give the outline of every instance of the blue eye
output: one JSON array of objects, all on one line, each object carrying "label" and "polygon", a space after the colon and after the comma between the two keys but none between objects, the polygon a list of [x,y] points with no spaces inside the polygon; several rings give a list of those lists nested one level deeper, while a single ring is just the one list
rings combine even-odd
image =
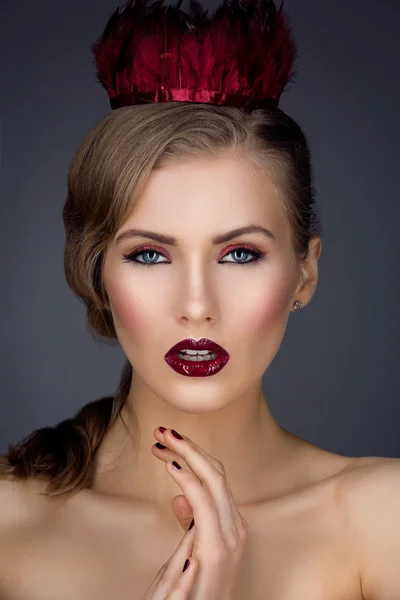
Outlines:
[{"label": "blue eye", "polygon": [[[141,249],[123,257],[126,259],[122,262],[130,262],[139,265],[150,267],[162,264],[171,264],[165,261],[160,262],[156,262],[158,256],[162,256],[166,258],[162,253],[152,248],[145,249]],[[227,261],[219,264],[225,264],[246,265],[258,263],[264,259],[265,254],[261,252],[243,245],[235,247],[225,254],[222,258],[235,253],[239,253],[239,261]],[[143,258],[147,255],[153,255],[149,262],[138,260],[139,257]],[[251,260],[240,261],[243,255],[252,257]]]},{"label": "blue eye", "polygon": [[[131,262],[142,265],[147,266],[152,266],[157,264],[161,264],[162,263],[153,262],[155,261],[150,259],[150,262],[144,262],[137,260],[138,257],[142,257],[145,255],[152,255],[150,254],[156,255],[163,256],[159,251],[153,250],[149,249],[151,250],[142,250],[138,252],[133,253],[126,257],[128,259],[127,260],[123,262]],[[153,258],[154,260],[154,255]]]},{"label": "blue eye", "polygon": [[243,247],[237,247],[236,249],[232,250],[226,254],[225,254],[223,258],[227,256],[232,255],[236,253],[240,255],[242,259],[244,255],[253,256],[252,260],[248,260],[241,262],[239,256],[239,262],[233,261],[228,261],[229,264],[239,264],[241,265],[252,264],[261,260],[262,260],[263,254],[254,250],[250,250]]}]

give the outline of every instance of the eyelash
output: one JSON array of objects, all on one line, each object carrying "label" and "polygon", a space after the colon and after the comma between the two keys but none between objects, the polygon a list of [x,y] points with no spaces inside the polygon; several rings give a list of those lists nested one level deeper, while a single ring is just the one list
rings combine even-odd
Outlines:
[{"label": "eyelash", "polygon": [[[237,244],[228,251],[222,258],[224,258],[233,252],[241,249],[245,250],[249,253],[253,254],[254,258],[252,260],[241,263],[242,262],[231,262],[223,263],[221,264],[239,265],[243,266],[254,265],[265,259],[265,253],[261,252],[246,244]],[[146,246],[136,250],[127,256],[124,255],[124,262],[131,263],[147,267],[153,267],[162,264],[170,264],[165,262],[157,263],[147,263],[134,260],[139,256],[148,252],[154,252],[167,258],[163,253],[150,246]]]}]

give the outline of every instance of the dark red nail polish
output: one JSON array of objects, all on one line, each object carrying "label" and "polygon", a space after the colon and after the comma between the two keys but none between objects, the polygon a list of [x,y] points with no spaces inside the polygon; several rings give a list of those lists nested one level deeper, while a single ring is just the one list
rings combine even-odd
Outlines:
[{"label": "dark red nail polish", "polygon": [[194,519],[193,519],[190,524],[188,528],[188,531],[193,527],[195,523]]},{"label": "dark red nail polish", "polygon": [[166,429],[165,427],[161,427],[160,425],[159,429],[161,433],[163,433],[167,430]]},{"label": "dark red nail polish", "polygon": [[182,573],[183,572],[188,568],[190,563],[189,559],[188,558],[185,562],[183,569]]},{"label": "dark red nail polish", "polygon": [[157,442],[155,445],[155,446],[160,449],[164,449],[167,447]]},{"label": "dark red nail polish", "polygon": [[171,432],[173,436],[177,439],[182,440],[183,438],[180,434],[173,429],[172,428]]},{"label": "dark red nail polish", "polygon": [[175,461],[172,462],[172,463],[175,468],[179,470],[181,469],[181,466]]}]

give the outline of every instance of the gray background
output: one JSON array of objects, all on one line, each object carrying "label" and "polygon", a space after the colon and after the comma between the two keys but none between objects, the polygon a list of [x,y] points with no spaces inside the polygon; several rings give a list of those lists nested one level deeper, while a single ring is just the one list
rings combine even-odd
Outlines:
[{"label": "gray background", "polygon": [[[341,3],[324,0],[286,0],[285,7],[291,18],[299,50],[297,78],[282,98],[281,107],[303,126],[311,146],[324,231],[319,286],[309,307],[291,316],[283,344],[263,379],[272,413],[284,427],[326,449],[346,455],[400,456],[398,359],[399,317],[399,151],[399,120],[400,0],[353,0]],[[97,82],[89,44],[100,34],[110,14],[122,0],[21,1],[1,0],[0,17],[2,175],[1,188],[1,311],[2,333],[1,356],[0,452],[33,430],[68,418],[89,401],[115,392],[124,357],[122,349],[94,344],[85,327],[85,309],[66,285],[63,270],[64,234],[61,213],[66,194],[66,172],[72,155],[87,133],[110,109],[106,92]]]}]

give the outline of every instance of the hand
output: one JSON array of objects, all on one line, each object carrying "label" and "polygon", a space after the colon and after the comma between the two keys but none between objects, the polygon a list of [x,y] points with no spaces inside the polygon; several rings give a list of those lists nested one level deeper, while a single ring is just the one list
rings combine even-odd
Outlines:
[{"label": "hand", "polygon": [[[191,557],[194,539],[194,527],[185,533],[177,549],[171,557],[158,572],[156,578],[151,586],[146,593],[142,600],[188,600],[190,593],[198,571],[199,564],[196,558]],[[182,571],[184,565],[188,557],[190,557],[190,563],[186,570]]]},{"label": "hand", "polygon": [[[233,600],[248,535],[247,523],[235,505],[222,463],[209,455],[189,438],[176,439],[169,428],[163,433],[157,428],[153,435],[167,449],[159,449],[155,444],[151,447],[155,456],[166,462],[166,469],[183,491],[188,503],[186,507],[179,496],[180,510],[184,510],[186,524],[193,513],[195,521],[195,537],[192,556],[199,560],[199,568],[197,576],[189,596],[190,600]],[[173,461],[179,462],[179,457],[183,458],[189,469],[183,468],[176,470],[173,466]],[[172,505],[177,516],[176,506]]]}]

